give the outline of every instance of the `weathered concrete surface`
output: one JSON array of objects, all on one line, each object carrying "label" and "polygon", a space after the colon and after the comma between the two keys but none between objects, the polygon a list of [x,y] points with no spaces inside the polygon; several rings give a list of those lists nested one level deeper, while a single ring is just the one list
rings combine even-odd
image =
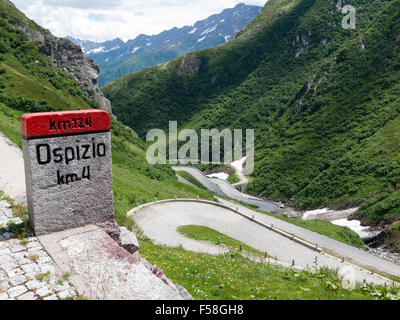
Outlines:
[{"label": "weathered concrete surface", "polygon": [[115,242],[103,231],[95,226],[86,226],[39,237],[39,240],[62,271],[71,273],[70,281],[81,295],[92,300],[183,300],[177,287],[171,286],[156,276],[142,263]]},{"label": "weathered concrete surface", "polygon": [[[115,239],[119,238],[120,231],[114,219],[112,180],[111,136],[109,132],[76,136],[60,137],[32,140],[23,140],[26,177],[26,187],[28,198],[29,220],[37,236],[92,224],[99,226]],[[78,162],[77,158],[67,163],[67,147],[71,152],[80,146],[81,158]],[[104,156],[94,155],[93,144],[104,147]],[[76,174],[80,180],[67,183],[67,177],[71,174]],[[51,156],[49,164],[40,164],[37,153],[39,145],[40,161],[47,162],[47,155]],[[60,162],[54,153],[56,149],[65,158]],[[86,155],[88,159],[84,158],[85,146],[91,146]],[[86,168],[90,168],[90,179],[84,178],[89,172]],[[47,152],[46,145],[49,146],[50,153]]]}]

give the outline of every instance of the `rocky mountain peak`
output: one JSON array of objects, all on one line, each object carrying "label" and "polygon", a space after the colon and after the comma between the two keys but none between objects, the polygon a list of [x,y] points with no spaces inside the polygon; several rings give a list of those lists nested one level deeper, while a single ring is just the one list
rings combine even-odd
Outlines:
[{"label": "rocky mountain peak", "polygon": [[84,52],[94,60],[101,68],[101,73],[99,79],[100,86],[104,86],[110,82],[130,73],[151,67],[188,53],[224,44],[234,38],[238,31],[242,30],[251,20],[258,15],[262,8],[258,6],[241,4],[234,7],[226,9],[219,13],[212,15],[205,19],[196,22],[192,25],[179,28],[175,27],[155,35],[151,35],[141,34],[136,37],[125,42],[118,38],[110,41],[100,42],[83,40],[67,37],[76,44],[82,46]]},{"label": "rocky mountain peak", "polygon": [[27,34],[30,40],[37,45],[42,54],[50,58],[54,65],[71,75],[78,83],[85,94],[90,98],[96,101],[101,109],[111,113],[112,109],[110,101],[105,98],[98,86],[98,76],[100,71],[98,66],[93,61],[93,60],[84,54],[81,48],[68,39],[55,37],[51,33],[36,31],[24,26],[19,26],[19,28]]}]

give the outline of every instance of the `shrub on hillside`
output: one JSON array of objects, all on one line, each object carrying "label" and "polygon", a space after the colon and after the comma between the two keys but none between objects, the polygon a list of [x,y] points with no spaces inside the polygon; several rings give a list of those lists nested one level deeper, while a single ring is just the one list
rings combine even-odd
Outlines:
[{"label": "shrub on hillside", "polygon": [[38,101],[24,97],[20,97],[10,96],[7,97],[0,95],[0,101],[11,108],[19,110],[25,112],[29,113],[40,112],[45,112],[52,111],[52,110],[46,101]]},{"label": "shrub on hillside", "polygon": [[0,54],[3,54],[8,52],[9,51],[9,47],[8,46],[5,42],[1,41],[0,42]]}]

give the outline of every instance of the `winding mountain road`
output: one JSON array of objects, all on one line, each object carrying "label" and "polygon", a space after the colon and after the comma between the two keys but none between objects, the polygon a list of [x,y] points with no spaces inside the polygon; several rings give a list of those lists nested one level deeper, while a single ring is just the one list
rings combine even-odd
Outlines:
[{"label": "winding mountain road", "polygon": [[181,171],[182,171],[186,172],[190,174],[197,180],[206,188],[210,191],[218,195],[225,196],[226,196],[223,192],[212,183],[210,181],[201,171],[197,169],[192,167],[178,166],[174,166],[173,168],[176,172]]},{"label": "winding mountain road", "polygon": [[280,207],[277,203],[270,201],[258,199],[245,194],[239,191],[235,188],[228,182],[220,179],[214,178],[209,178],[204,175],[201,171],[193,167],[176,166],[172,168],[176,171],[184,171],[192,175],[196,179],[205,187],[210,191],[218,195],[227,196],[231,198],[248,204],[257,206],[261,210],[276,214],[282,213]]},{"label": "winding mountain road", "polygon": [[[291,265],[294,259],[296,267],[309,268],[314,267],[317,256],[317,267],[326,266],[335,269],[343,270],[343,268],[352,270],[350,273],[354,280],[361,283],[365,279],[369,282],[380,284],[390,284],[388,280],[361,268],[347,261],[343,263],[340,259],[325,253],[319,253],[303,246],[239,215],[233,211],[205,201],[185,200],[178,201],[162,201],[134,209],[127,214],[132,216],[147,237],[159,244],[174,247],[182,246],[185,250],[216,255],[226,252],[224,248],[210,243],[187,238],[177,231],[180,226],[193,225],[209,227],[221,233],[233,238],[262,252],[268,252],[269,256],[276,257],[287,265]],[[400,275],[400,266],[390,264],[386,266],[385,261],[380,261],[387,271],[396,275]],[[235,206],[236,205],[224,200],[225,205]],[[372,260],[376,258],[366,253]],[[257,214],[252,211],[246,213]],[[240,210],[245,209],[240,206]]]},{"label": "winding mountain road", "polygon": [[[321,247],[325,249],[325,252],[329,252],[340,258],[343,257],[354,262],[358,265],[372,269],[380,270],[384,273],[400,277],[400,265],[384,260],[361,249],[356,248],[335,240],[311,231],[286,222],[269,215],[263,214],[220,198],[219,201],[226,206],[233,208],[239,208],[239,211],[249,216],[253,216],[257,219],[269,225],[273,225],[282,230],[290,234],[294,234],[298,237],[308,242],[317,244]],[[226,181],[214,178],[207,178],[202,172],[195,168],[187,167],[175,167],[174,170],[185,171],[191,174],[212,192],[212,189],[207,187],[210,183],[219,185],[218,191],[231,198],[249,204],[256,205],[262,210],[273,213],[280,213],[279,205],[273,202],[260,200],[240,192],[233,187]]]},{"label": "winding mountain road", "polygon": [[257,206],[261,210],[275,214],[280,214],[281,210],[280,206],[276,203],[271,201],[263,200],[247,195],[239,191],[235,188],[228,182],[220,179],[213,178],[209,180],[216,185],[229,197],[236,200],[252,205]]},{"label": "winding mountain road", "polygon": [[380,258],[365,251],[346,244],[306,229],[289,223],[269,215],[264,214],[247,208],[243,206],[237,205],[223,199],[218,199],[221,203],[229,207],[235,208],[238,207],[241,212],[249,216],[253,216],[257,219],[269,225],[273,225],[278,228],[285,231],[290,234],[293,234],[302,239],[311,243],[313,243],[339,257],[344,257],[351,260],[360,265],[382,271],[386,273],[400,277],[400,265],[391,262]]},{"label": "winding mountain road", "polygon": [[[238,240],[261,251],[267,251],[271,257],[277,255],[279,260],[290,264],[294,259],[297,266],[305,267],[313,265],[316,255],[318,259],[318,266],[326,265],[333,267],[342,267],[348,264],[344,264],[334,257],[316,252],[279,235],[245,218],[230,210],[216,206],[215,203],[202,203],[193,200],[188,202],[175,202],[165,203],[161,202],[140,207],[130,212],[147,236],[160,243],[172,246],[181,245],[188,250],[213,254],[224,253],[225,249],[207,243],[189,239],[180,234],[176,231],[179,226],[186,225],[200,225],[207,226]],[[220,198],[221,203],[233,209],[239,208],[240,212],[270,225],[272,224],[278,228],[312,243],[318,243],[320,247],[325,248],[340,257],[344,256],[359,265],[366,266],[400,277],[400,266],[377,257],[363,251],[305,229],[293,225],[268,215],[263,214]],[[4,136],[0,135],[0,177],[0,185],[6,193],[23,202],[26,198],[22,154],[18,147],[14,145]],[[187,171],[202,183],[205,187],[218,195],[228,195],[240,201],[248,203],[256,199],[241,193],[227,183],[206,178],[201,172],[194,168],[182,167],[176,167],[177,171]],[[356,273],[358,280],[368,276],[365,271],[359,269]],[[369,275],[377,281],[384,281],[378,276]],[[274,205],[274,202],[262,201],[266,205]],[[219,185],[222,192],[213,182]]]}]

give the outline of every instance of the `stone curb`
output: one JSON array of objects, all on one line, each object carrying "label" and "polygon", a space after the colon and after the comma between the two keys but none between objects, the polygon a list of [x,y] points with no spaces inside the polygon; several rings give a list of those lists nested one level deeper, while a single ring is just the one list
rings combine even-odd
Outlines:
[{"label": "stone curb", "polygon": [[150,203],[145,204],[137,207],[133,209],[127,213],[128,216],[132,216],[141,210],[155,205],[168,203],[187,202],[202,203],[226,209],[234,213],[267,229],[280,235],[301,245],[316,252],[321,253],[322,249],[318,247],[318,244],[312,244],[301,239],[293,235],[281,230],[276,228],[272,225],[268,225],[265,223],[252,217],[240,212],[238,209],[234,209],[228,206],[218,203],[206,200],[186,199],[171,199],[167,200],[162,200]]}]

